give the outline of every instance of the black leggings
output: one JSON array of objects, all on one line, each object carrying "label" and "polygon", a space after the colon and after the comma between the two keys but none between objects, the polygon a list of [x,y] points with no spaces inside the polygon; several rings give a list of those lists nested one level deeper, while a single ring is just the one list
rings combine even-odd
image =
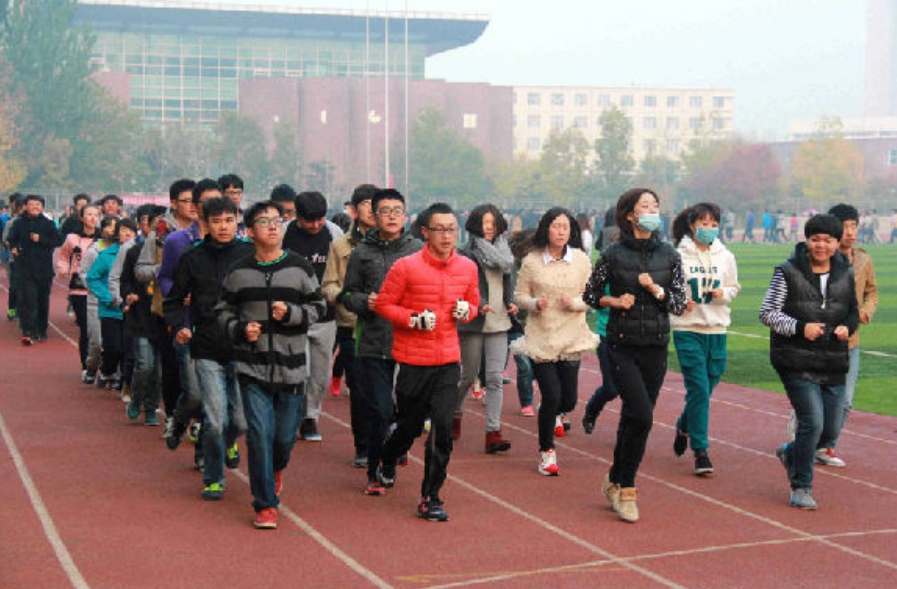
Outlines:
[{"label": "black leggings", "polygon": [[541,402],[538,418],[539,442],[540,451],[546,451],[554,448],[554,434],[555,424],[558,413],[567,413],[572,411],[576,405],[578,389],[578,374],[580,366],[580,360],[574,361],[540,362],[533,362],[533,371],[541,393]]},{"label": "black leggings", "polygon": [[87,369],[87,361],[89,346],[89,341],[87,323],[87,296],[79,294],[69,294],[69,301],[75,314],[79,332],[78,346],[82,371]]},{"label": "black leggings", "polygon": [[106,377],[122,377],[123,366],[130,342],[130,337],[125,334],[124,323],[121,319],[101,317],[102,351],[101,373]]},{"label": "black leggings", "polygon": [[665,376],[667,364],[667,345],[638,347],[610,344],[608,351],[613,378],[622,400],[622,407],[614,453],[614,461],[610,471],[610,480],[624,487],[635,487],[635,477],[644,454],[648,437],[653,423],[653,411]]}]

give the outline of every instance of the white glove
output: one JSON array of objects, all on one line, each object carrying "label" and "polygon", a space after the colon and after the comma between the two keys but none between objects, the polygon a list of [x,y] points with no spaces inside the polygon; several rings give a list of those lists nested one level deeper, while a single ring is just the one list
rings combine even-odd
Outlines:
[{"label": "white glove", "polygon": [[425,310],[420,313],[412,313],[409,327],[416,329],[427,331],[434,331],[436,324],[436,314],[431,310]]},{"label": "white glove", "polygon": [[466,321],[470,318],[470,306],[468,302],[462,299],[458,299],[454,308],[452,312],[452,316],[457,320]]}]

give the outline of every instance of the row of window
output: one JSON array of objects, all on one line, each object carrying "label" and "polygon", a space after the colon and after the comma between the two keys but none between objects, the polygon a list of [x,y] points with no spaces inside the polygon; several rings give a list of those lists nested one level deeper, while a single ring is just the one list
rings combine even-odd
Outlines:
[{"label": "row of window", "polygon": [[236,100],[191,100],[187,99],[183,100],[179,99],[137,98],[132,97],[130,103],[131,107],[136,108],[158,108],[163,107],[167,109],[172,109],[217,110],[221,109],[230,110],[236,110],[238,105]]},{"label": "row of window", "polygon": [[220,111],[214,110],[207,111],[166,109],[145,109],[143,112],[143,118],[149,120],[187,121],[212,123],[219,121]]},{"label": "row of window", "polygon": [[[586,107],[590,105],[590,94],[578,93],[573,95],[573,106],[580,107]],[[560,107],[566,105],[567,95],[563,93],[550,93],[550,105]],[[600,94],[595,97],[595,105],[599,107],[610,107],[613,103],[611,94]],[[633,107],[635,103],[635,96],[630,94],[620,95],[618,103],[621,108]],[[646,108],[656,108],[658,104],[658,95],[647,95],[642,97],[642,106]],[[542,102],[542,94],[537,92],[529,92],[527,96],[527,104],[531,106],[540,106]],[[689,96],[688,101],[689,108],[704,108],[704,96]],[[665,99],[667,108],[679,108],[682,103],[681,96],[671,95]],[[714,96],[711,101],[713,109],[724,109],[726,104],[726,96]],[[517,94],[515,91],[513,99],[515,104],[517,103]]]},{"label": "row of window", "polygon": [[[529,137],[527,140],[526,149],[529,151],[541,151],[542,147],[543,141],[540,137]],[[666,153],[673,154],[678,154],[682,143],[678,140],[667,140],[665,143]],[[646,139],[642,141],[642,148],[645,153],[655,153],[658,148],[657,141],[652,139]],[[518,148],[517,143],[515,138],[514,143],[514,150]],[[631,141],[628,147],[631,151],[632,147]]]},{"label": "row of window", "polygon": [[[587,116],[575,116],[569,126],[576,129],[588,129],[589,121]],[[554,129],[563,129],[565,125],[565,117],[561,115],[552,115],[549,120],[549,128]],[[641,122],[643,129],[658,129],[658,117],[642,117]],[[527,128],[542,128],[542,115],[528,115],[527,120]],[[665,129],[670,130],[680,130],[680,117],[668,117],[665,121]],[[703,127],[705,119],[700,117],[690,117],[688,121],[688,128],[692,130],[698,130]],[[718,118],[712,118],[712,125],[714,130],[723,130],[727,128],[728,119]],[[599,117],[595,122],[596,128],[601,128],[601,121]],[[514,114],[512,126],[517,127],[517,118]]]}]

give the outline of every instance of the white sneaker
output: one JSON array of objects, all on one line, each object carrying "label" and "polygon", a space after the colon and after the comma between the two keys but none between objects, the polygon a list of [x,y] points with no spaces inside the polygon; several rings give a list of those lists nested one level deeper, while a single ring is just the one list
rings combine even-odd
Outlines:
[{"label": "white sneaker", "polygon": [[832,448],[823,448],[816,451],[816,462],[832,467],[837,467],[841,468],[846,467],[846,462],[837,455]]},{"label": "white sneaker", "polygon": [[790,443],[794,441],[796,437],[796,432],[798,423],[797,422],[796,412],[792,409],[788,422],[786,426],[786,442]]},{"label": "white sneaker", "polygon": [[551,450],[540,452],[540,464],[538,468],[539,473],[545,476],[558,476],[559,472],[559,468],[556,461],[556,453],[552,448]]}]

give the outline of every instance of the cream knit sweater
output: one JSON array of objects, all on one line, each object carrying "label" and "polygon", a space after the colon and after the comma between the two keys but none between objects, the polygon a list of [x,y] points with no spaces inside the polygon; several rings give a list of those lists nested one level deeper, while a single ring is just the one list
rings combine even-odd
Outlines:
[{"label": "cream knit sweater", "polygon": [[[585,317],[588,307],[581,298],[591,273],[590,259],[580,250],[574,248],[571,262],[551,262],[546,266],[541,249],[531,252],[524,258],[518,276],[515,299],[518,306],[529,311],[524,336],[512,344],[512,352],[530,357],[534,362],[550,362],[562,360],[579,360],[582,352],[596,349],[598,337],[589,330]],[[536,303],[545,294],[549,301],[548,307],[541,311],[537,310]],[[561,299],[565,292],[574,301],[571,309],[566,308]]]}]

